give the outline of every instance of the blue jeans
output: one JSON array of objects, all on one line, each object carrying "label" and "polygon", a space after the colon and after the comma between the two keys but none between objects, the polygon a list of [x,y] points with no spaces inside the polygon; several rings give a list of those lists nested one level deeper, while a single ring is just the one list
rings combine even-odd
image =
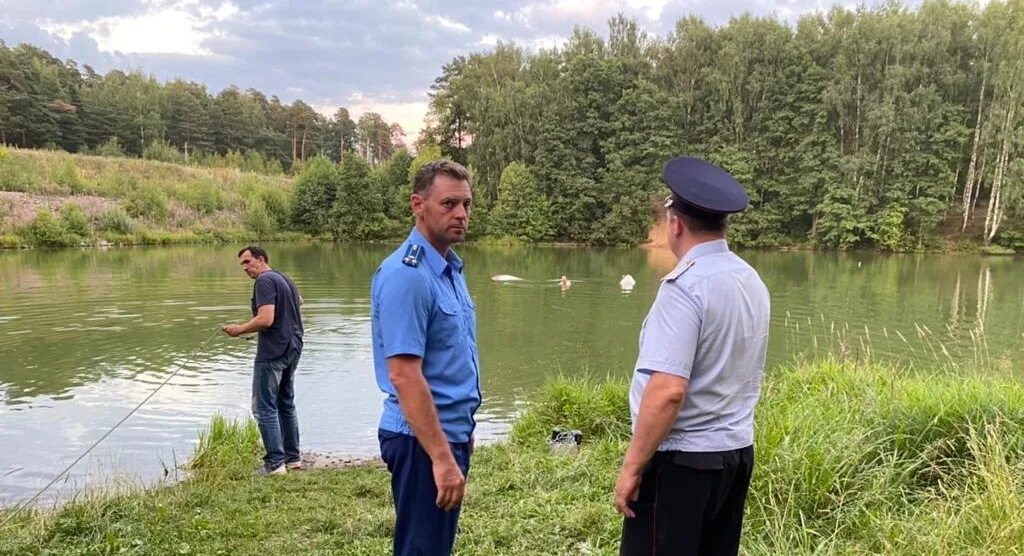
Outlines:
[{"label": "blue jeans", "polygon": [[301,353],[299,349],[291,348],[285,355],[276,360],[255,362],[252,386],[252,411],[258,426],[266,452],[263,464],[269,469],[274,469],[287,462],[300,461],[299,442],[299,431],[294,396],[294,376]]},{"label": "blue jeans", "polygon": [[[416,438],[412,436],[379,429],[378,434],[382,458],[391,474],[392,493],[396,511],[396,520],[393,556],[450,556],[455,540],[461,507],[448,512],[436,506],[437,491],[433,476],[433,468],[431,458],[423,449]],[[449,443],[457,464],[467,478],[470,464],[469,443]]]}]

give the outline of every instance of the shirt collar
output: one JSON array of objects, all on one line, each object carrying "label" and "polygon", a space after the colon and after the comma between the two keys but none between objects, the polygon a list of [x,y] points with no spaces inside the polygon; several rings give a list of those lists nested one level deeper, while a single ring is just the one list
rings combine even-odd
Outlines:
[{"label": "shirt collar", "polygon": [[406,243],[415,244],[422,246],[425,253],[424,258],[431,269],[435,274],[439,275],[443,274],[446,269],[450,267],[457,272],[461,273],[463,269],[463,262],[453,249],[449,248],[447,258],[443,257],[415,226],[409,236]]},{"label": "shirt collar", "polygon": [[700,243],[690,248],[683,258],[684,261],[691,261],[703,256],[730,252],[726,239],[719,239]]}]

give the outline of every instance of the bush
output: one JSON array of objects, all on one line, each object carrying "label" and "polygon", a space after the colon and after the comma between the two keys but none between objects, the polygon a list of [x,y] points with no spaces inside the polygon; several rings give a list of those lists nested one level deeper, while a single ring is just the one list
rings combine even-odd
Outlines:
[{"label": "bush", "polygon": [[38,169],[31,160],[20,157],[13,156],[8,150],[0,148],[0,190],[30,192],[38,190],[39,181]]},{"label": "bush", "polygon": [[153,141],[143,150],[143,158],[149,160],[153,160],[171,163],[180,164],[184,164],[184,155],[170,144],[163,141]]},{"label": "bush", "polygon": [[91,229],[88,217],[80,207],[73,203],[68,203],[62,207],[60,222],[66,234],[79,242],[83,239],[91,235]]},{"label": "bush", "polygon": [[33,245],[43,247],[54,247],[71,245],[78,242],[74,242],[68,236],[60,223],[48,210],[40,209],[37,213],[35,219],[31,222],[26,230],[26,235],[29,242]]},{"label": "bush", "polygon": [[244,159],[241,152],[234,150],[230,150],[223,155],[223,167],[229,168],[240,169],[244,166]]},{"label": "bush", "polygon": [[226,207],[226,198],[219,185],[209,180],[201,180],[186,184],[181,193],[182,200],[188,205],[199,213],[204,215],[209,214]]},{"label": "bush", "polygon": [[327,231],[331,222],[330,213],[336,198],[340,176],[338,167],[327,158],[317,157],[310,160],[303,171],[295,180],[293,194],[291,212],[291,222],[296,229],[311,234],[319,234]]},{"label": "bush", "polygon": [[244,224],[246,228],[256,234],[257,239],[264,239],[274,232],[277,228],[277,224],[265,205],[262,201],[259,196],[253,196],[246,201],[246,207],[244,217]]},{"label": "bush", "polygon": [[132,233],[135,227],[132,219],[122,208],[118,207],[107,211],[100,215],[96,223],[96,229],[101,231],[124,235]]},{"label": "bush", "polygon": [[25,243],[20,236],[13,234],[4,234],[0,236],[0,249],[12,249],[22,247]]},{"label": "bush", "polygon": [[167,218],[169,211],[165,197],[162,191],[155,186],[147,184],[134,190],[125,198],[123,205],[126,212],[131,216],[135,218],[147,218],[157,222],[162,222]]},{"label": "bush", "polygon": [[280,175],[284,173],[283,167],[279,159],[271,159],[266,162],[265,169],[265,173],[271,175]]},{"label": "bush", "polygon": [[53,174],[52,181],[61,186],[73,194],[82,193],[86,188],[86,184],[79,174],[75,165],[72,161],[68,160],[59,165]]},{"label": "bush", "polygon": [[250,150],[245,153],[240,169],[247,172],[260,173],[266,173],[266,162],[263,156],[259,151],[254,150]]},{"label": "bush", "polygon": [[117,136],[112,136],[109,140],[102,145],[97,149],[97,153],[101,156],[120,157],[125,157],[125,152],[120,141]]},{"label": "bush", "polygon": [[123,197],[127,195],[138,187],[137,180],[133,175],[113,169],[109,169],[101,176],[94,186],[90,188],[90,192],[100,196],[109,197]]}]

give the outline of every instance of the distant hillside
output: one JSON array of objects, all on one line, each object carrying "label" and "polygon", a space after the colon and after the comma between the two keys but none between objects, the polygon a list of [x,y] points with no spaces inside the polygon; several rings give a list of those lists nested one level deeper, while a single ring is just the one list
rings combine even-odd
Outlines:
[{"label": "distant hillside", "polygon": [[70,246],[82,244],[159,244],[270,238],[280,236],[288,217],[292,185],[289,177],[249,173],[230,168],[198,168],[156,161],[119,157],[87,156],[62,152],[0,148],[0,247],[39,246]]}]

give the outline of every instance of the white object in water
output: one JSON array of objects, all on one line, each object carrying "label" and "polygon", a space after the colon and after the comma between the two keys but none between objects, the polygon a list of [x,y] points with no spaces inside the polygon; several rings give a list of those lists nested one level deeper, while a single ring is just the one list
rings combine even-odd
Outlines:
[{"label": "white object in water", "polygon": [[560,286],[562,290],[565,290],[571,287],[572,283],[565,275],[562,275],[560,281]]},{"label": "white object in water", "polygon": [[512,275],[502,274],[498,274],[491,277],[491,280],[497,282],[511,282],[522,281],[523,279]]},{"label": "white object in water", "polygon": [[622,278],[619,283],[620,287],[623,291],[629,291],[633,289],[636,283],[635,279],[631,275],[627,274],[622,276]]}]

